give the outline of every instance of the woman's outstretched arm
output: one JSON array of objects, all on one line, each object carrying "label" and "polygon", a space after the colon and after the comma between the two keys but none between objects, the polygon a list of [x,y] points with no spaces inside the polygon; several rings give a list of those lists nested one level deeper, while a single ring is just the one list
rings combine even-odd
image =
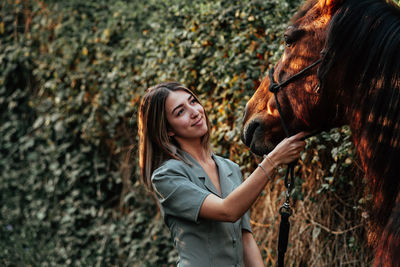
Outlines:
[{"label": "woman's outstretched arm", "polygon": [[261,165],[238,187],[234,190],[224,199],[221,198],[213,194],[209,194],[205,199],[200,209],[199,216],[205,218],[220,221],[225,221],[234,222],[243,216],[246,211],[250,208],[264,188],[275,167],[274,164],[278,165],[292,162],[300,156],[300,152],[304,149],[305,143],[302,139],[307,133],[302,132],[285,139],[280,143],[276,147],[260,164]]}]

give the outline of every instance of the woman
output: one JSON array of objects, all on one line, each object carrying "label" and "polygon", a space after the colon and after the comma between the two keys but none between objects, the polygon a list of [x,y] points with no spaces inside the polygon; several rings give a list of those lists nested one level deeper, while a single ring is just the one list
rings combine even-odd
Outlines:
[{"label": "woman", "polygon": [[258,168],[242,183],[242,176],[238,165],[212,153],[209,142],[210,136],[209,121],[203,107],[193,92],[178,83],[168,82],[149,88],[142,100],[139,112],[139,128],[140,146],[139,159],[142,178],[148,189],[156,193],[164,220],[171,232],[172,237],[179,254],[178,266],[202,267],[207,266],[263,266],[261,255],[251,232],[249,216],[247,212],[263,189],[271,175],[278,165],[291,162],[299,157],[300,151],[304,149],[305,142],[300,139],[306,135],[301,133],[284,140],[260,163]]}]

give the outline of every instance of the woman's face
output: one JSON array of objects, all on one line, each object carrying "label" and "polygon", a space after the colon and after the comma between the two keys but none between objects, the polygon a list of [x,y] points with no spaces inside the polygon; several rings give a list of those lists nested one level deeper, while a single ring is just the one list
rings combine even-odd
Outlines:
[{"label": "woman's face", "polygon": [[182,90],[170,92],[166,100],[165,106],[167,119],[171,128],[168,132],[168,136],[174,136],[176,140],[180,143],[185,140],[192,140],[199,139],[207,133],[208,129],[203,106],[190,94]]}]

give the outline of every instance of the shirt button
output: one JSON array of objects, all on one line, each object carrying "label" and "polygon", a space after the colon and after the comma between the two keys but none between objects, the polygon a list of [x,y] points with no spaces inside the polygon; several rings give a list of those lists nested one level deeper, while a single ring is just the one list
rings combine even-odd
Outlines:
[{"label": "shirt button", "polygon": [[236,247],[236,241],[237,243],[236,239],[233,239],[232,242],[233,242],[233,246]]}]

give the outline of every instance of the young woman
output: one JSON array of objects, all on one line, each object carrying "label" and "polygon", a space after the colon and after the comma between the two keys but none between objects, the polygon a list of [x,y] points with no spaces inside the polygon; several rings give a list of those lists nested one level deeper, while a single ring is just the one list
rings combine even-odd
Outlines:
[{"label": "young woman", "polygon": [[172,237],[179,254],[178,267],[188,266],[195,267],[213,266],[217,267],[232,266],[263,266],[261,255],[251,232],[250,221],[248,211],[263,189],[272,173],[278,165],[291,162],[299,157],[300,151],[304,149],[305,143],[301,139],[306,133],[300,133],[284,140],[270,153],[266,156],[257,169],[242,183],[242,177],[239,166],[229,160],[213,154],[210,147],[210,130],[209,121],[203,107],[194,93],[179,83],[167,82],[149,88],[142,100],[139,112],[139,134],[140,140],[139,157],[142,180],[149,190],[154,191],[159,201],[161,212],[165,222],[171,232]]}]

